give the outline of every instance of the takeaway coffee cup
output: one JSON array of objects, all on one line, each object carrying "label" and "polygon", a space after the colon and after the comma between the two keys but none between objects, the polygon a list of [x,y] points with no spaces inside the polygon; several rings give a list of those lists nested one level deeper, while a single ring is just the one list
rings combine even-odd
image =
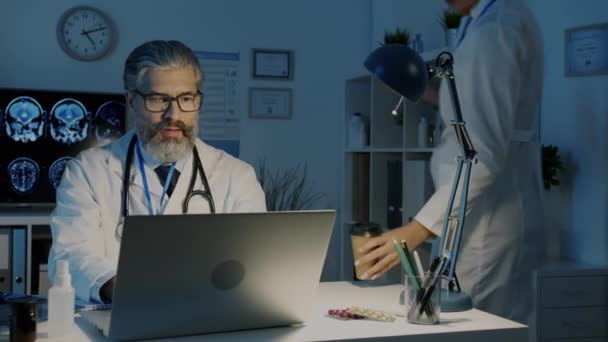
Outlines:
[{"label": "takeaway coffee cup", "polygon": [[[363,246],[366,243],[372,238],[381,234],[381,230],[379,225],[375,223],[371,222],[361,223],[354,224],[351,228],[351,238],[353,254],[354,261],[358,259],[365,254],[359,251],[359,248]],[[362,274],[372,267],[375,261],[371,261],[366,263],[360,264],[355,267],[355,273],[357,279],[361,279]]]}]

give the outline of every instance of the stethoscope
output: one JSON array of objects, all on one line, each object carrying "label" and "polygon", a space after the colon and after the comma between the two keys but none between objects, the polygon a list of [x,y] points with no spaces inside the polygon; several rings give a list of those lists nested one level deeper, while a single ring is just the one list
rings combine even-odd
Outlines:
[{"label": "stethoscope", "polygon": [[[185,214],[188,212],[190,200],[195,196],[201,196],[208,202],[209,208],[211,213],[216,213],[215,206],[209,183],[197,150],[196,146],[193,146],[193,158],[192,173],[189,185],[188,191],[182,203],[182,213]],[[119,241],[122,238],[118,228],[122,226],[125,217],[129,216],[128,192],[131,175],[131,168],[133,163],[133,159],[138,141],[137,136],[133,135],[129,144],[126,157],[125,170],[122,182],[122,197],[121,201],[122,207],[122,213],[120,221],[116,229],[116,237]],[[199,173],[205,190],[194,190],[194,186]],[[150,202],[149,197],[149,193],[147,187],[147,181],[144,179],[145,188],[147,192],[148,201]],[[142,176],[145,176],[142,163],[140,161],[140,168],[142,171]]]}]

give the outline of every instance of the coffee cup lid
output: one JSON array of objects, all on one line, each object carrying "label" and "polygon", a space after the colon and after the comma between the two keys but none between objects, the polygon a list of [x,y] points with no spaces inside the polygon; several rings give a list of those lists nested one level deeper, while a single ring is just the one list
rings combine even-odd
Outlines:
[{"label": "coffee cup lid", "polygon": [[377,223],[369,222],[365,222],[361,223],[356,223],[352,225],[351,230],[351,235],[362,236],[373,236],[380,235],[381,231],[380,227]]}]

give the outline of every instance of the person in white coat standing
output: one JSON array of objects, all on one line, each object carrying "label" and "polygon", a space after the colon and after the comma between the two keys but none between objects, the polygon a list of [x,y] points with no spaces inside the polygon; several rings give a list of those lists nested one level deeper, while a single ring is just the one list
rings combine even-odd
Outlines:
[{"label": "person in white coat standing", "polygon": [[[183,43],[176,41],[149,41],[134,49],[126,60],[123,76],[128,116],[134,119],[135,128],[113,143],[84,151],[68,163],[57,191],[56,207],[51,216],[52,246],[49,257],[49,276],[54,279],[56,260],[68,259],[77,298],[92,302],[111,302],[124,216],[129,214],[145,215],[222,212],[266,212],[265,195],[250,165],[206,144],[197,138],[199,113],[203,100],[202,88],[203,74],[196,55]],[[187,200],[187,196],[198,190],[199,194]],[[171,227],[167,227],[167,234],[172,234]]]},{"label": "person in white coat standing", "polygon": [[[543,68],[542,41],[535,19],[521,0],[446,0],[453,9],[464,15],[461,24],[459,45],[454,52],[454,74],[464,120],[474,146],[478,153],[478,162],[472,166],[467,212],[456,268],[457,277],[464,291],[472,295],[474,307],[525,323],[531,318],[533,298],[531,274],[544,255],[540,195],[541,191],[540,148],[537,139]],[[371,240],[362,250],[367,254],[354,263],[378,260],[366,275],[366,279],[375,279],[400,262],[391,240],[406,240],[409,249],[415,249],[423,240],[441,235],[445,212],[452,186],[459,147],[453,130],[448,128],[443,132],[441,142],[433,152],[431,170],[436,190],[411,222]],[[444,80],[439,91],[439,107],[444,122],[449,123],[454,116],[448,88]],[[454,214],[460,207],[455,203]]]}]

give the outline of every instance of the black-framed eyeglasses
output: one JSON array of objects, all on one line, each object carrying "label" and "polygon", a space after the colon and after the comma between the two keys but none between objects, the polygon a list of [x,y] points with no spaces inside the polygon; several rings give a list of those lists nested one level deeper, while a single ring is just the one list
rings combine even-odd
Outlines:
[{"label": "black-framed eyeglasses", "polygon": [[204,94],[199,90],[194,94],[188,93],[179,95],[174,97],[164,94],[153,93],[149,94],[143,93],[137,89],[133,91],[144,99],[145,108],[150,112],[158,113],[165,112],[174,100],[182,112],[194,112],[200,110],[202,103]]}]

